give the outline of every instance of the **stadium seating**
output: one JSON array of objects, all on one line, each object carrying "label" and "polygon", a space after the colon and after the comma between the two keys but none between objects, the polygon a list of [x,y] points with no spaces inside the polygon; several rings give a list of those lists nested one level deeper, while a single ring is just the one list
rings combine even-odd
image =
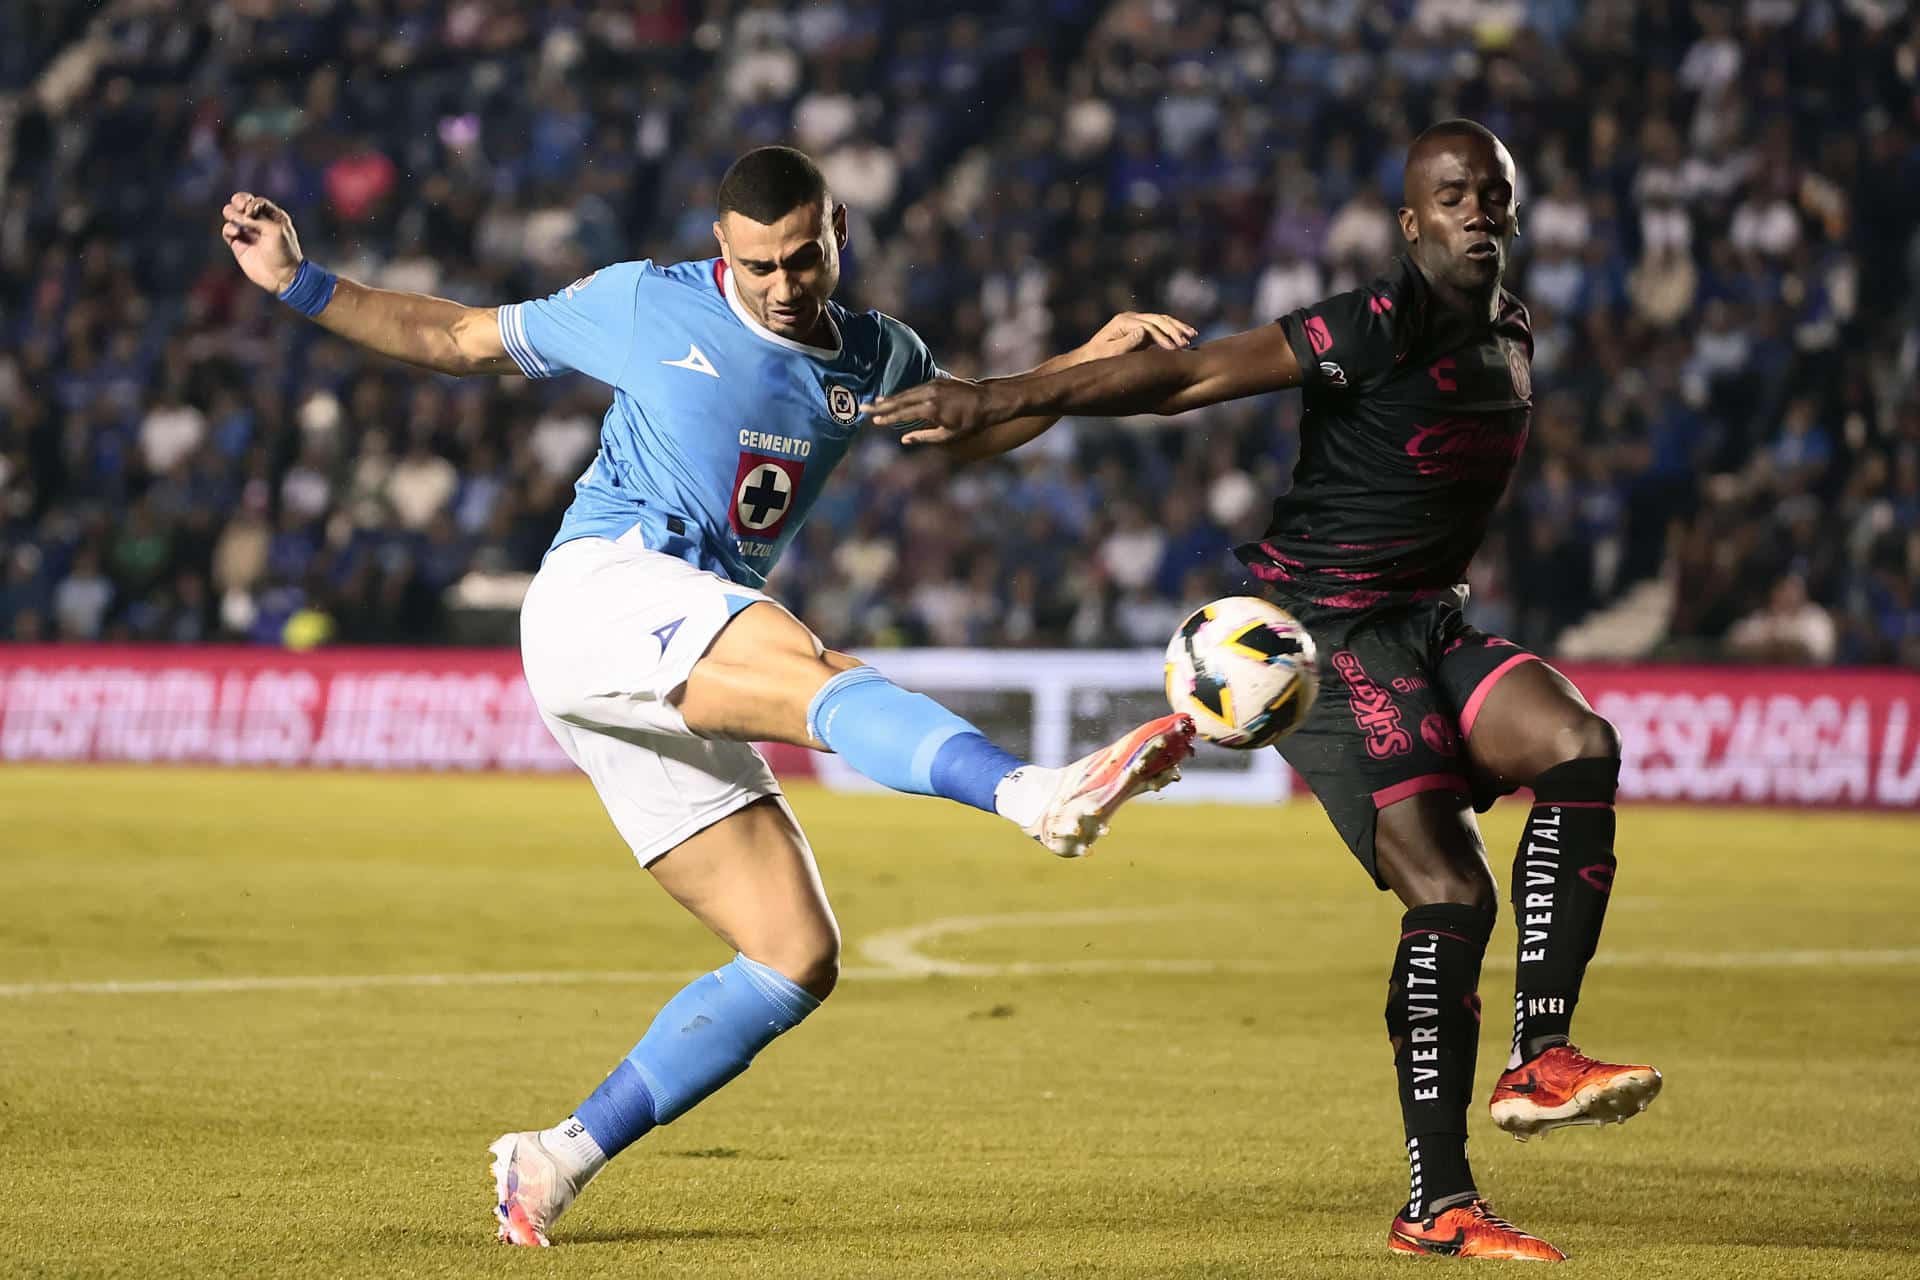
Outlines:
[{"label": "stadium seating", "polygon": [[[247,287],[217,236],[216,211],[232,189],[259,190],[292,210],[309,254],[356,278],[485,304],[544,294],[607,260],[705,255],[716,177],[743,147],[789,140],[816,154],[856,221],[844,301],[902,315],[957,374],[1011,372],[1081,341],[1116,309],[1169,309],[1217,336],[1362,280],[1394,247],[1399,155],[1422,123],[1466,113],[1504,135],[1523,170],[1523,235],[1512,286],[1531,306],[1537,340],[1534,440],[1473,580],[1478,621],[1547,650],[1573,624],[1641,651],[1786,660],[1920,663],[1920,113],[1920,35],[1898,6],[1426,0],[1204,4],[1189,0],[987,0],[973,4],[428,0],[123,0],[82,21],[70,7],[1,0],[0,153],[0,634],[14,638],[418,642],[495,635],[448,601],[499,605],[539,559],[592,442],[606,392],[593,383],[441,380],[358,355]],[[876,435],[856,453],[772,585],[836,644],[1158,644],[1187,606],[1239,581],[1225,545],[1256,529],[1294,454],[1296,396],[1157,421],[1067,424],[1025,453],[958,473]],[[1606,626],[1608,606],[1658,579],[1658,626]],[[1626,76],[1623,48],[1655,70]]]}]

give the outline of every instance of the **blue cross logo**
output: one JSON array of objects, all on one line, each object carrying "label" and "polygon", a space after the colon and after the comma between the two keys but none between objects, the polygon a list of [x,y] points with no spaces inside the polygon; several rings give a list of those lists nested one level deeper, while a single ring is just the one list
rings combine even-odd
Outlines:
[{"label": "blue cross logo", "polygon": [[784,470],[771,464],[762,464],[749,473],[739,490],[738,507],[741,524],[748,530],[765,529],[774,523],[788,508],[792,495],[792,481]]}]

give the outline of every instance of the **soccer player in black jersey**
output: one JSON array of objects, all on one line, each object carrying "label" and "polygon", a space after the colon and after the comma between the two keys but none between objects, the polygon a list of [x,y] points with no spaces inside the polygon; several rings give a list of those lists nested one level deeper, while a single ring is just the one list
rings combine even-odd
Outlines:
[{"label": "soccer player in black jersey", "polygon": [[1452,119],[1427,129],[1408,150],[1399,219],[1407,250],[1378,280],[1250,331],[1185,350],[1144,350],[1057,373],[974,382],[941,379],[874,403],[875,425],[910,425],[908,441],[999,440],[1023,416],[1166,414],[1299,385],[1305,387],[1300,453],[1291,490],[1277,501],[1265,537],[1236,551],[1274,598],[1311,628],[1322,654],[1321,693],[1305,724],[1280,743],[1366,871],[1405,903],[1387,1007],[1411,1168],[1411,1193],[1390,1228],[1389,1246],[1408,1253],[1560,1260],[1560,1250],[1496,1217],[1477,1192],[1464,1150],[1480,1017],[1478,979],[1498,896],[1474,815],[1500,795],[1530,787],[1535,803],[1513,863],[1510,903],[1519,929],[1512,1056],[1490,1103],[1495,1123],[1521,1138],[1560,1126],[1621,1121],[1643,1110],[1662,1085],[1654,1068],[1596,1062],[1569,1044],[1570,1019],[1602,925],[1613,877],[1619,737],[1560,673],[1517,645],[1466,623],[1462,582],[1529,432],[1531,338],[1526,310],[1500,283],[1519,221],[1513,161],[1503,143],[1476,122]]}]

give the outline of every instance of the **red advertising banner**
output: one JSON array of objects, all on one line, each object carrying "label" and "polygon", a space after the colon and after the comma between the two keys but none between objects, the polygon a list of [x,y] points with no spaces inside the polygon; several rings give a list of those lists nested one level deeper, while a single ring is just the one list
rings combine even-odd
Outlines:
[{"label": "red advertising banner", "polygon": [[[525,684],[517,651],[487,649],[328,649],[301,653],[249,647],[0,646],[0,762],[106,762],[453,771],[558,771],[574,767],[542,723]],[[812,752],[774,744],[763,749],[783,777],[812,774]]]},{"label": "red advertising banner", "polygon": [[1920,672],[1891,669],[1833,669],[1676,666],[1609,667],[1574,665],[1562,668],[1623,737],[1621,792],[1624,799],[1713,803],[1899,809],[1920,807]]},{"label": "red advertising banner", "polygon": [[154,648],[148,647],[0,647],[0,761],[132,762],[457,770],[559,770],[573,767],[538,717],[523,678],[518,653],[506,650],[331,649],[305,652],[239,647]]},{"label": "red advertising banner", "polygon": [[[540,721],[521,677],[518,654],[503,650],[332,649],[302,653],[242,647],[164,648],[0,645],[0,761],[117,762],[436,770],[564,770],[571,766]],[[1569,665],[1563,668],[1624,737],[1622,796],[1630,800],[1895,809],[1920,808],[1920,672],[1876,670]],[[811,752],[775,747],[769,757],[786,776],[813,774]],[[954,663],[979,669],[972,655],[954,654]]]}]

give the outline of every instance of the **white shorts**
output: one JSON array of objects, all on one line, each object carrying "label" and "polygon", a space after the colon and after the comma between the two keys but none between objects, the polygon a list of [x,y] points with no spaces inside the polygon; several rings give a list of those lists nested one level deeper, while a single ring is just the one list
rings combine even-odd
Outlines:
[{"label": "white shorts", "polygon": [[637,528],[617,541],[594,537],[571,540],[550,552],[528,589],[520,614],[524,674],[543,719],[568,756],[591,778],[614,824],[645,867],[697,832],[761,797],[781,795],[766,759],[749,743],[698,737],[671,701],[734,614],[769,597],[672,557],[643,548]]}]

